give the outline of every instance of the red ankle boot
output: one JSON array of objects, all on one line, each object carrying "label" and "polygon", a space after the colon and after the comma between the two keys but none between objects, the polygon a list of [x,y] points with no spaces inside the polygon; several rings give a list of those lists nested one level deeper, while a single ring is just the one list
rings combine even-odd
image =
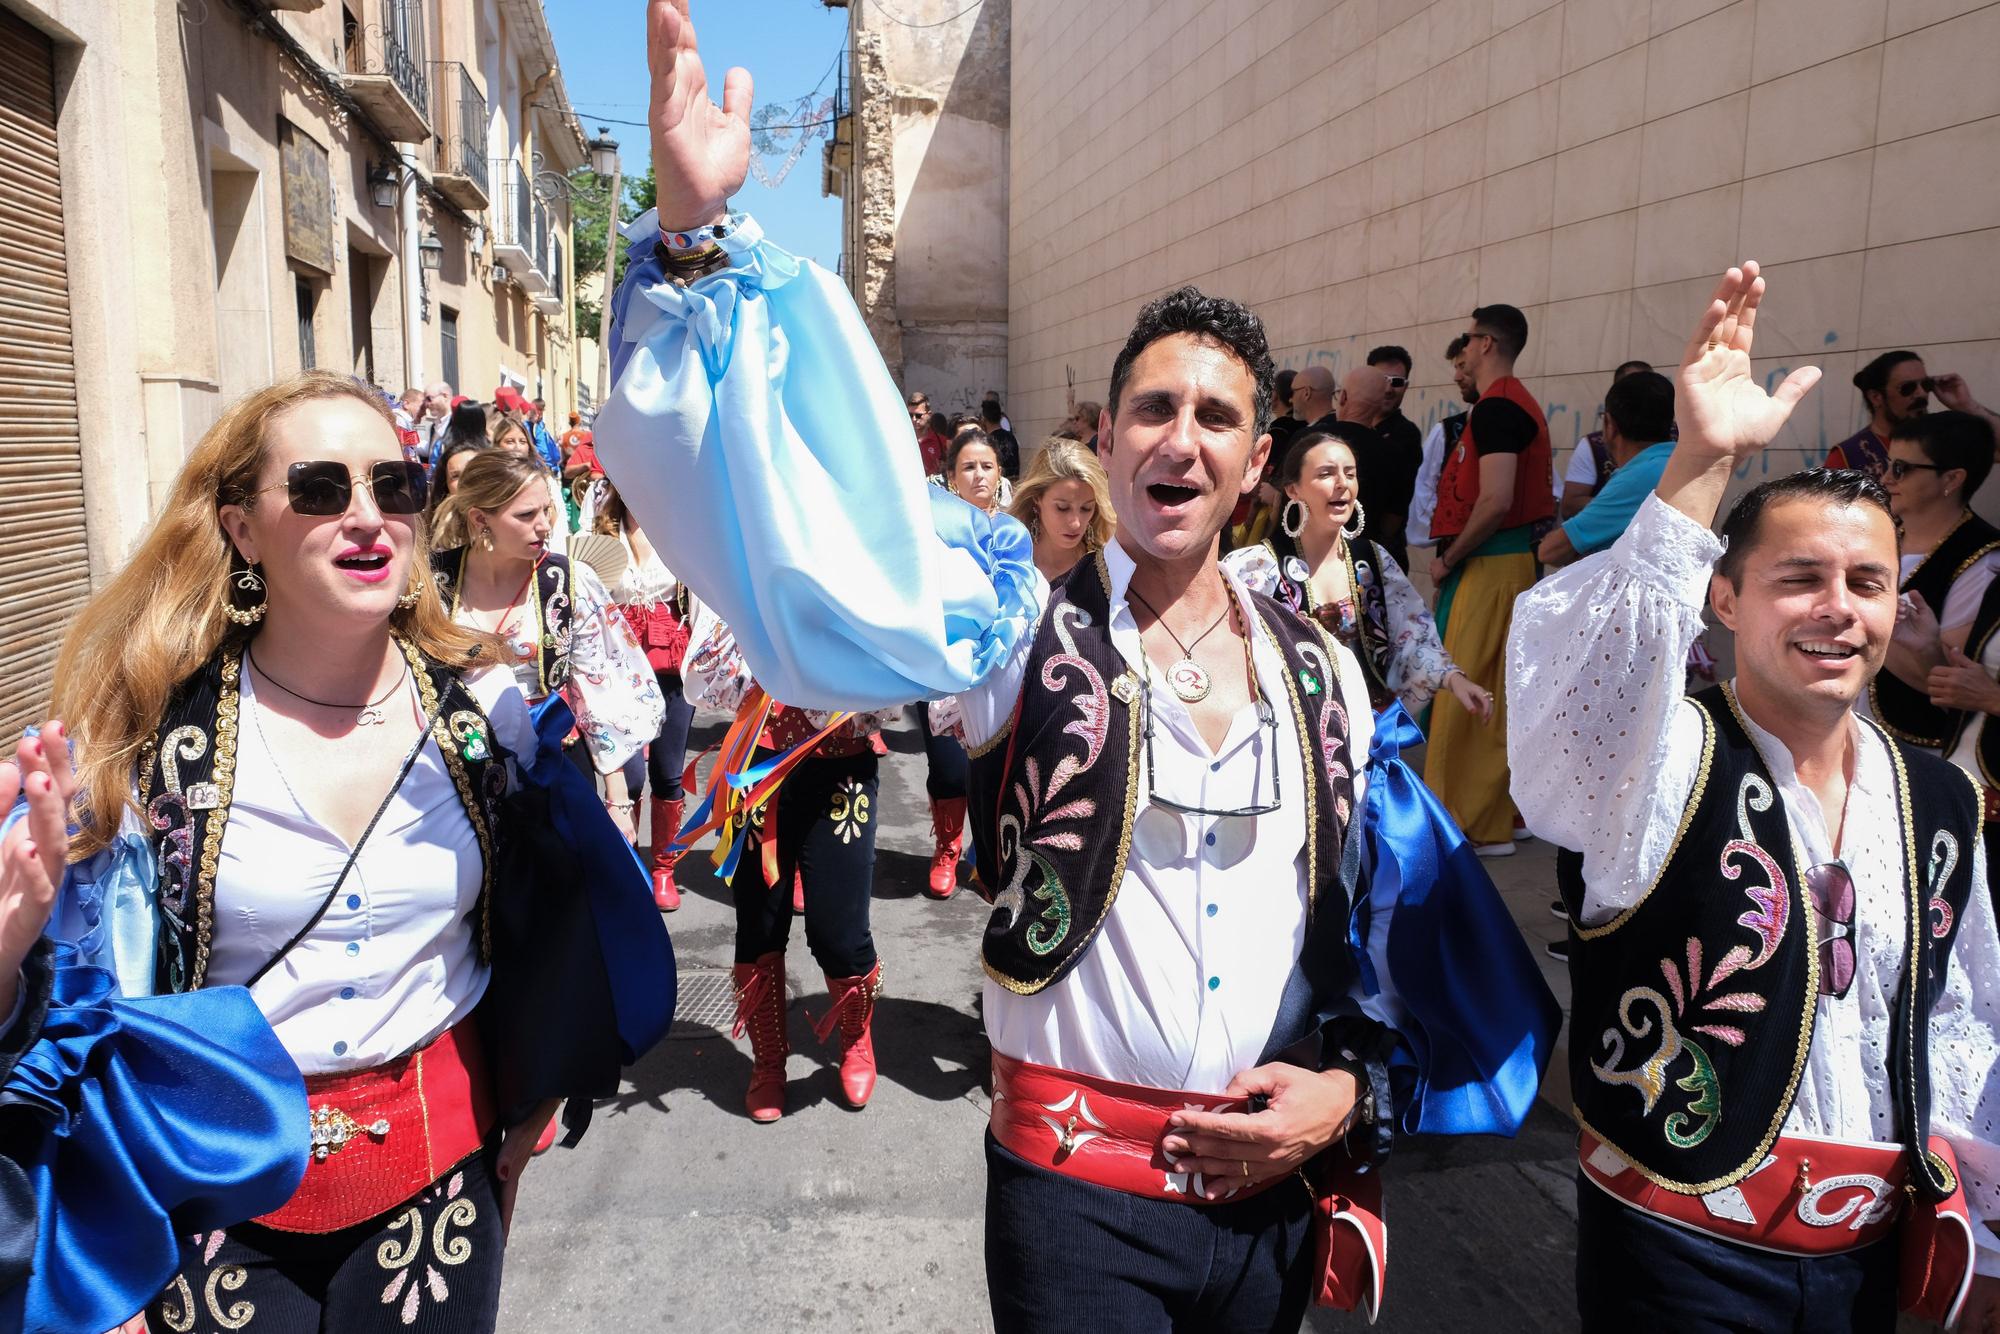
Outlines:
[{"label": "red ankle boot", "polygon": [[684,799],[664,800],[656,797],[650,799],[650,819],[651,837],[650,858],[652,885],[656,907],[663,912],[676,911],[680,905],[680,896],[674,876],[674,859],[668,851],[682,824],[684,813]]},{"label": "red ankle boot", "polygon": [[738,1009],[731,1037],[741,1037],[747,1029],[752,1047],[753,1067],[745,1099],[746,1110],[755,1122],[770,1122],[779,1119],[784,1113],[785,1062],[788,1051],[785,1017],[786,1007],[783,952],[765,954],[752,964],[734,964],[732,971]]},{"label": "red ankle boot", "polygon": [[934,799],[931,804],[935,848],[930,867],[927,890],[928,896],[941,900],[950,899],[957,885],[957,870],[962,848],[962,833],[967,805],[966,799]]},{"label": "red ankle boot", "polygon": [[881,989],[881,966],[879,961],[866,975],[840,978],[828,976],[826,980],[831,1005],[826,1015],[814,1025],[815,1034],[823,1043],[838,1027],[841,1050],[840,1079],[843,1093],[852,1107],[859,1108],[866,1105],[875,1086],[877,1074],[872,1042],[872,1013]]}]

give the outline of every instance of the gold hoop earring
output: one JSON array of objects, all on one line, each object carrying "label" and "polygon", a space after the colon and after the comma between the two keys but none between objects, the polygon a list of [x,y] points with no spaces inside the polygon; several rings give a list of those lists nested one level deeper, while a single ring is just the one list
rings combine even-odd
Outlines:
[{"label": "gold hoop earring", "polygon": [[247,627],[259,623],[266,615],[268,608],[267,585],[253,564],[229,575],[229,591],[223,610],[226,617],[237,625]]}]

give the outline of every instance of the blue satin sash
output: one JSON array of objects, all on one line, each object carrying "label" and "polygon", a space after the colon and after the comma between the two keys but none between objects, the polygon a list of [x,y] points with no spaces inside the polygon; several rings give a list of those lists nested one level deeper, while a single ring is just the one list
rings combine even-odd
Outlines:
[{"label": "blue satin sash", "polygon": [[[1403,1040],[1391,1071],[1404,1133],[1513,1135],[1532,1108],[1561,1023],[1561,1010],[1489,875],[1449,813],[1400,757],[1401,750],[1424,743],[1423,734],[1398,702],[1376,715],[1361,822],[1368,905],[1353,918],[1350,941],[1368,976],[1385,963],[1401,1013],[1396,1026]],[[1370,928],[1377,919],[1386,921],[1386,941]]]},{"label": "blue satin sash", "polygon": [[586,893],[610,986],[625,1065],[630,1065],[666,1035],[672,1021],[677,995],[676,963],[670,937],[652,897],[650,878],[633,847],[613,824],[593,784],[565,757],[562,743],[573,727],[574,716],[560,695],[552,695],[531,708],[538,744],[533,763],[521,766],[522,782],[545,792],[554,833],[574,856],[575,883]]},{"label": "blue satin sash", "polygon": [[[305,1170],[309,1142],[308,1109],[302,1077],[246,989],[220,986],[184,994],[120,999],[109,970],[78,964],[73,945],[55,942],[52,998],[37,1041],[21,1056],[0,1091],[10,1157],[1,1163],[10,1197],[24,1177],[36,1208],[32,1274],[0,1298],[0,1329],[105,1331],[134,1314],[171,1280],[180,1263],[179,1235],[229,1226],[278,1208],[292,1196]],[[13,1138],[24,1123],[40,1130],[25,1143]]]}]

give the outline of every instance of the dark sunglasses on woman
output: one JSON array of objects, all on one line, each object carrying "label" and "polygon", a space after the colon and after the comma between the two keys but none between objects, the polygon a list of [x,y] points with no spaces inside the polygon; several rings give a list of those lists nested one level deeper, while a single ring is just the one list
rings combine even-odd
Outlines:
[{"label": "dark sunglasses on woman", "polygon": [[269,491],[285,489],[292,512],[307,517],[328,517],[346,513],[356,484],[368,487],[381,514],[414,514],[424,510],[427,482],[422,464],[406,461],[380,461],[372,465],[366,477],[356,479],[342,462],[325,460],[295,462],[288,467],[286,482],[252,493],[259,495]]}]

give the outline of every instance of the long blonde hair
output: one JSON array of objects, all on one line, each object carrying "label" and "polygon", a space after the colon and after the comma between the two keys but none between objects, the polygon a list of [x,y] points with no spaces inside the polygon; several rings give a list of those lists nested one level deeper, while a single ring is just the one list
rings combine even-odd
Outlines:
[{"label": "long blonde hair", "polygon": [[434,546],[441,551],[470,544],[473,534],[468,514],[473,508],[489,513],[504,509],[524,488],[535,482],[544,482],[548,475],[536,459],[496,448],[480,451],[464,468],[456,485],[437,510]]},{"label": "long blonde hair", "polygon": [[1039,537],[1039,503],[1048,488],[1065,481],[1079,481],[1089,486],[1096,506],[1092,524],[1086,535],[1085,546],[1088,551],[1101,550],[1111,540],[1117,520],[1108,494],[1108,479],[1099,459],[1080,443],[1063,437],[1051,437],[1016,487],[1008,512]]},{"label": "long blonde hair", "polygon": [[[246,643],[254,632],[225,617],[234,550],[218,518],[222,505],[251,503],[268,448],[267,429],[276,416],[313,401],[347,398],[369,405],[393,434],[394,421],[378,394],[346,376],[318,370],[295,376],[248,395],[227,409],[186,458],[161,513],[127,562],[79,611],[66,634],[55,668],[52,710],[77,742],[80,808],[92,816],[71,843],[72,861],[92,854],[115,838],[122,811],[134,808],[135,764],[143,745],[152,739],[174,690],[203,667],[227,642]],[[391,630],[437,661],[462,669],[487,649],[488,641],[453,624],[424,574],[426,545],[421,517],[415,515],[414,574],[422,580],[416,604],[391,613]]]}]

